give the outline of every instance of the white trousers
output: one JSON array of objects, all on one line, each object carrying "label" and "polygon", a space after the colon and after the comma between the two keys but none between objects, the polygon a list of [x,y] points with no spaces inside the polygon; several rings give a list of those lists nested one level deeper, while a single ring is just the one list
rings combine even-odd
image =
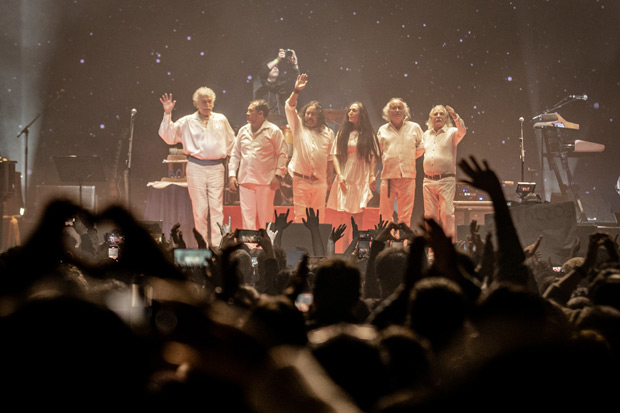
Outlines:
[{"label": "white trousers", "polygon": [[208,246],[219,247],[221,239],[221,233],[218,224],[223,225],[223,202],[225,169],[224,164],[220,164],[203,166],[188,161],[186,169],[189,196],[191,200],[194,219],[194,224],[196,229],[204,238]]},{"label": "white trousers", "polygon": [[271,189],[270,185],[253,185],[249,186],[239,185],[239,191],[240,205],[243,229],[252,229],[250,230],[266,229],[266,223],[275,221],[274,214],[274,203],[275,189]]},{"label": "white trousers", "polygon": [[414,178],[395,178],[393,179],[382,179],[380,187],[380,211],[381,217],[384,221],[388,221],[392,220],[394,212],[394,203],[397,202],[397,222],[404,222],[406,225],[411,226],[411,220],[414,203],[416,182]]},{"label": "white trousers", "polygon": [[455,228],[454,200],[456,185],[456,181],[454,177],[449,177],[438,180],[432,180],[425,178],[423,182],[424,210],[424,216],[427,218],[432,218],[440,224],[445,232],[446,236],[455,240],[456,229]]},{"label": "white trousers", "polygon": [[319,218],[320,222],[324,222],[325,216],[325,210],[327,190],[327,182],[322,180],[311,181],[297,176],[293,176],[293,191],[294,215],[294,222],[301,223],[302,219],[306,219],[306,208],[312,208],[319,213]]}]

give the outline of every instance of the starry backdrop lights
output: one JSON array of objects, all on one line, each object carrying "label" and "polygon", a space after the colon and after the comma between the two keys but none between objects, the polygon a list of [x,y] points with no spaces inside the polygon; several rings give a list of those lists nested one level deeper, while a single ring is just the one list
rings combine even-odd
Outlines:
[{"label": "starry backdrop lights", "polygon": [[[567,120],[581,125],[578,138],[607,145],[605,152],[579,159],[573,174],[581,192],[601,195],[615,211],[620,211],[620,197],[615,189],[620,169],[615,158],[619,152],[620,74],[620,2],[608,0],[570,1],[365,1],[318,0],[296,1],[265,0],[255,1],[101,1],[61,1],[57,2],[35,1],[6,1],[0,6],[4,23],[2,46],[9,56],[21,57],[14,63],[4,63],[2,123],[4,152],[18,159],[17,170],[23,169],[23,143],[13,138],[58,92],[63,95],[37,121],[36,136],[32,136],[29,197],[33,201],[35,185],[60,183],[51,157],[61,155],[100,156],[109,175],[121,142],[120,163],[125,161],[131,110],[135,108],[131,179],[132,204],[138,215],[144,206],[148,182],[160,179],[168,173],[163,161],[169,148],[156,134],[163,113],[158,97],[170,91],[178,102],[172,119],[193,112],[191,94],[200,85],[210,86],[217,94],[215,111],[226,114],[234,128],[244,125],[247,104],[252,98],[252,81],[262,63],[276,57],[278,48],[295,49],[301,70],[309,74],[310,82],[300,99],[321,101],[325,108],[340,109],[359,99],[369,108],[375,130],[382,124],[381,110],[390,97],[403,97],[412,109],[413,119],[423,127],[432,106],[445,103],[455,108],[465,122],[469,132],[458,148],[460,158],[471,154],[488,159],[502,180],[521,181],[520,141],[522,116],[526,156],[525,181],[539,181],[539,162],[532,118],[567,96],[587,94],[589,99],[574,101],[557,111]],[[25,82],[38,72],[38,82],[33,99]],[[28,35],[23,27],[46,29]],[[35,13],[38,7],[48,7],[47,13]]]}]

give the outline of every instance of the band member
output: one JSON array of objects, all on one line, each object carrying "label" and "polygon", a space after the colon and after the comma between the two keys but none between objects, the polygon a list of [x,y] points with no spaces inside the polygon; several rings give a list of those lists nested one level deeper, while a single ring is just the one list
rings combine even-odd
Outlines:
[{"label": "band member", "polygon": [[186,174],[189,194],[192,204],[195,228],[202,235],[209,246],[219,247],[221,234],[218,224],[223,225],[223,200],[226,160],[230,153],[234,142],[234,133],[226,117],[222,114],[213,112],[213,108],[216,96],[212,90],[206,87],[200,87],[193,93],[193,103],[197,110],[193,113],[180,118],[174,123],[171,118],[171,113],[177,101],[172,99],[172,94],[165,93],[160,99],[164,110],[164,116],[159,129],[159,135],[167,144],[171,145],[181,142],[188,159]]},{"label": "band member", "polygon": [[302,222],[302,218],[306,218],[306,208],[312,208],[319,214],[319,218],[323,219],[325,215],[325,204],[328,186],[327,177],[333,175],[333,167],[329,156],[334,138],[333,132],[326,124],[322,107],[318,101],[311,101],[302,107],[299,114],[296,108],[299,93],[308,85],[308,74],[302,74],[297,77],[294,89],[286,103],[285,107],[287,119],[293,138],[293,155],[288,167],[289,172],[293,179],[294,222]]},{"label": "band member", "polygon": [[394,214],[394,203],[397,202],[397,222],[403,222],[410,227],[415,195],[416,161],[424,152],[423,141],[423,132],[419,124],[410,120],[411,118],[410,110],[406,102],[400,98],[392,98],[383,109],[383,118],[389,122],[380,127],[377,134],[382,154],[382,167],[380,191],[380,213],[384,220],[391,220]]},{"label": "band member", "polygon": [[251,102],[246,113],[248,123],[239,129],[229,163],[229,186],[232,191],[239,190],[240,205],[243,228],[255,230],[266,227],[267,223],[273,220],[275,193],[286,173],[287,153],[287,146],[282,132],[279,127],[265,119],[269,114],[269,104],[263,99]]},{"label": "band member", "polygon": [[[362,222],[362,214],[368,203],[372,198],[376,183],[375,169],[379,153],[378,141],[365,107],[361,102],[354,102],[348,109],[346,118],[340,127],[336,136],[332,151],[333,166],[336,176],[330,191],[327,208],[337,211],[338,221],[333,225],[347,224],[350,230],[350,220],[352,216],[358,224]],[[345,245],[349,240],[345,238]]]},{"label": "band member", "polygon": [[453,204],[456,187],[456,166],[457,146],[466,134],[466,129],[463,121],[450,106],[437,105],[430,111],[428,120],[426,124],[428,128],[424,134],[424,141],[425,155],[423,164],[424,172],[423,190],[425,217],[430,217],[441,223],[444,232],[455,241],[456,234],[454,208]]}]

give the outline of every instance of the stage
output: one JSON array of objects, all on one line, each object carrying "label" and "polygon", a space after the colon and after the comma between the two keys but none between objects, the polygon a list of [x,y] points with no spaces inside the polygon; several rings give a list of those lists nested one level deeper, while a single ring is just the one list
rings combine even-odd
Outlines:
[{"label": "stage", "polygon": [[[191,203],[187,189],[186,184],[158,181],[149,183],[149,187],[143,220],[147,222],[160,222],[163,234],[168,238],[170,230],[176,223],[180,223],[180,229],[189,248],[197,247],[192,231],[193,225],[193,219]],[[310,245],[309,238],[309,230],[302,224],[292,223],[283,236],[283,245],[286,241],[297,245],[286,246],[288,249]],[[231,231],[242,228],[240,205],[232,203],[224,203],[224,219],[226,224],[230,218]],[[379,208],[367,208],[363,213],[361,222],[357,222],[359,230],[374,229],[379,221]],[[320,222],[329,226],[321,225],[321,233],[324,243],[328,242],[326,238],[331,231],[331,222],[337,222],[336,212],[326,208],[325,217],[320,217]],[[288,220],[293,222],[294,214],[292,205],[276,205],[274,215],[289,212]],[[342,242],[336,242],[336,252],[342,252]]]}]

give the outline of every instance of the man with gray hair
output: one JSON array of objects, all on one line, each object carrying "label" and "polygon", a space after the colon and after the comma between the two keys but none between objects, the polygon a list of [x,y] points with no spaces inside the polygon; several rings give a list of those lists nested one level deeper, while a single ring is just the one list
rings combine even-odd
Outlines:
[{"label": "man with gray hair", "polygon": [[456,242],[455,216],[453,203],[456,189],[456,162],[457,146],[466,134],[466,129],[463,121],[451,106],[437,105],[431,109],[426,124],[428,128],[424,133],[424,140],[425,156],[423,164],[424,172],[423,190],[424,202],[424,214],[426,218],[432,218],[437,222],[441,224],[445,234]]},{"label": "man with gray hair", "polygon": [[383,118],[388,122],[380,127],[377,133],[382,155],[382,166],[380,190],[380,213],[384,220],[390,221],[394,214],[394,205],[397,201],[397,223],[404,222],[407,226],[411,226],[411,220],[415,197],[416,159],[423,155],[424,151],[423,140],[423,132],[419,124],[410,120],[411,116],[409,108],[405,101],[400,98],[392,98],[383,109]]},{"label": "man with gray hair", "polygon": [[216,96],[211,88],[201,87],[193,93],[193,103],[197,111],[189,115],[182,117],[174,123],[171,118],[171,113],[176,103],[171,94],[166,93],[160,98],[164,111],[164,116],[159,129],[159,135],[169,146],[180,142],[188,159],[186,171],[188,190],[192,205],[195,228],[203,237],[209,246],[219,247],[221,239],[221,232],[218,223],[223,225],[223,201],[226,159],[230,154],[234,140],[234,132],[227,119],[223,114],[212,112]]}]

